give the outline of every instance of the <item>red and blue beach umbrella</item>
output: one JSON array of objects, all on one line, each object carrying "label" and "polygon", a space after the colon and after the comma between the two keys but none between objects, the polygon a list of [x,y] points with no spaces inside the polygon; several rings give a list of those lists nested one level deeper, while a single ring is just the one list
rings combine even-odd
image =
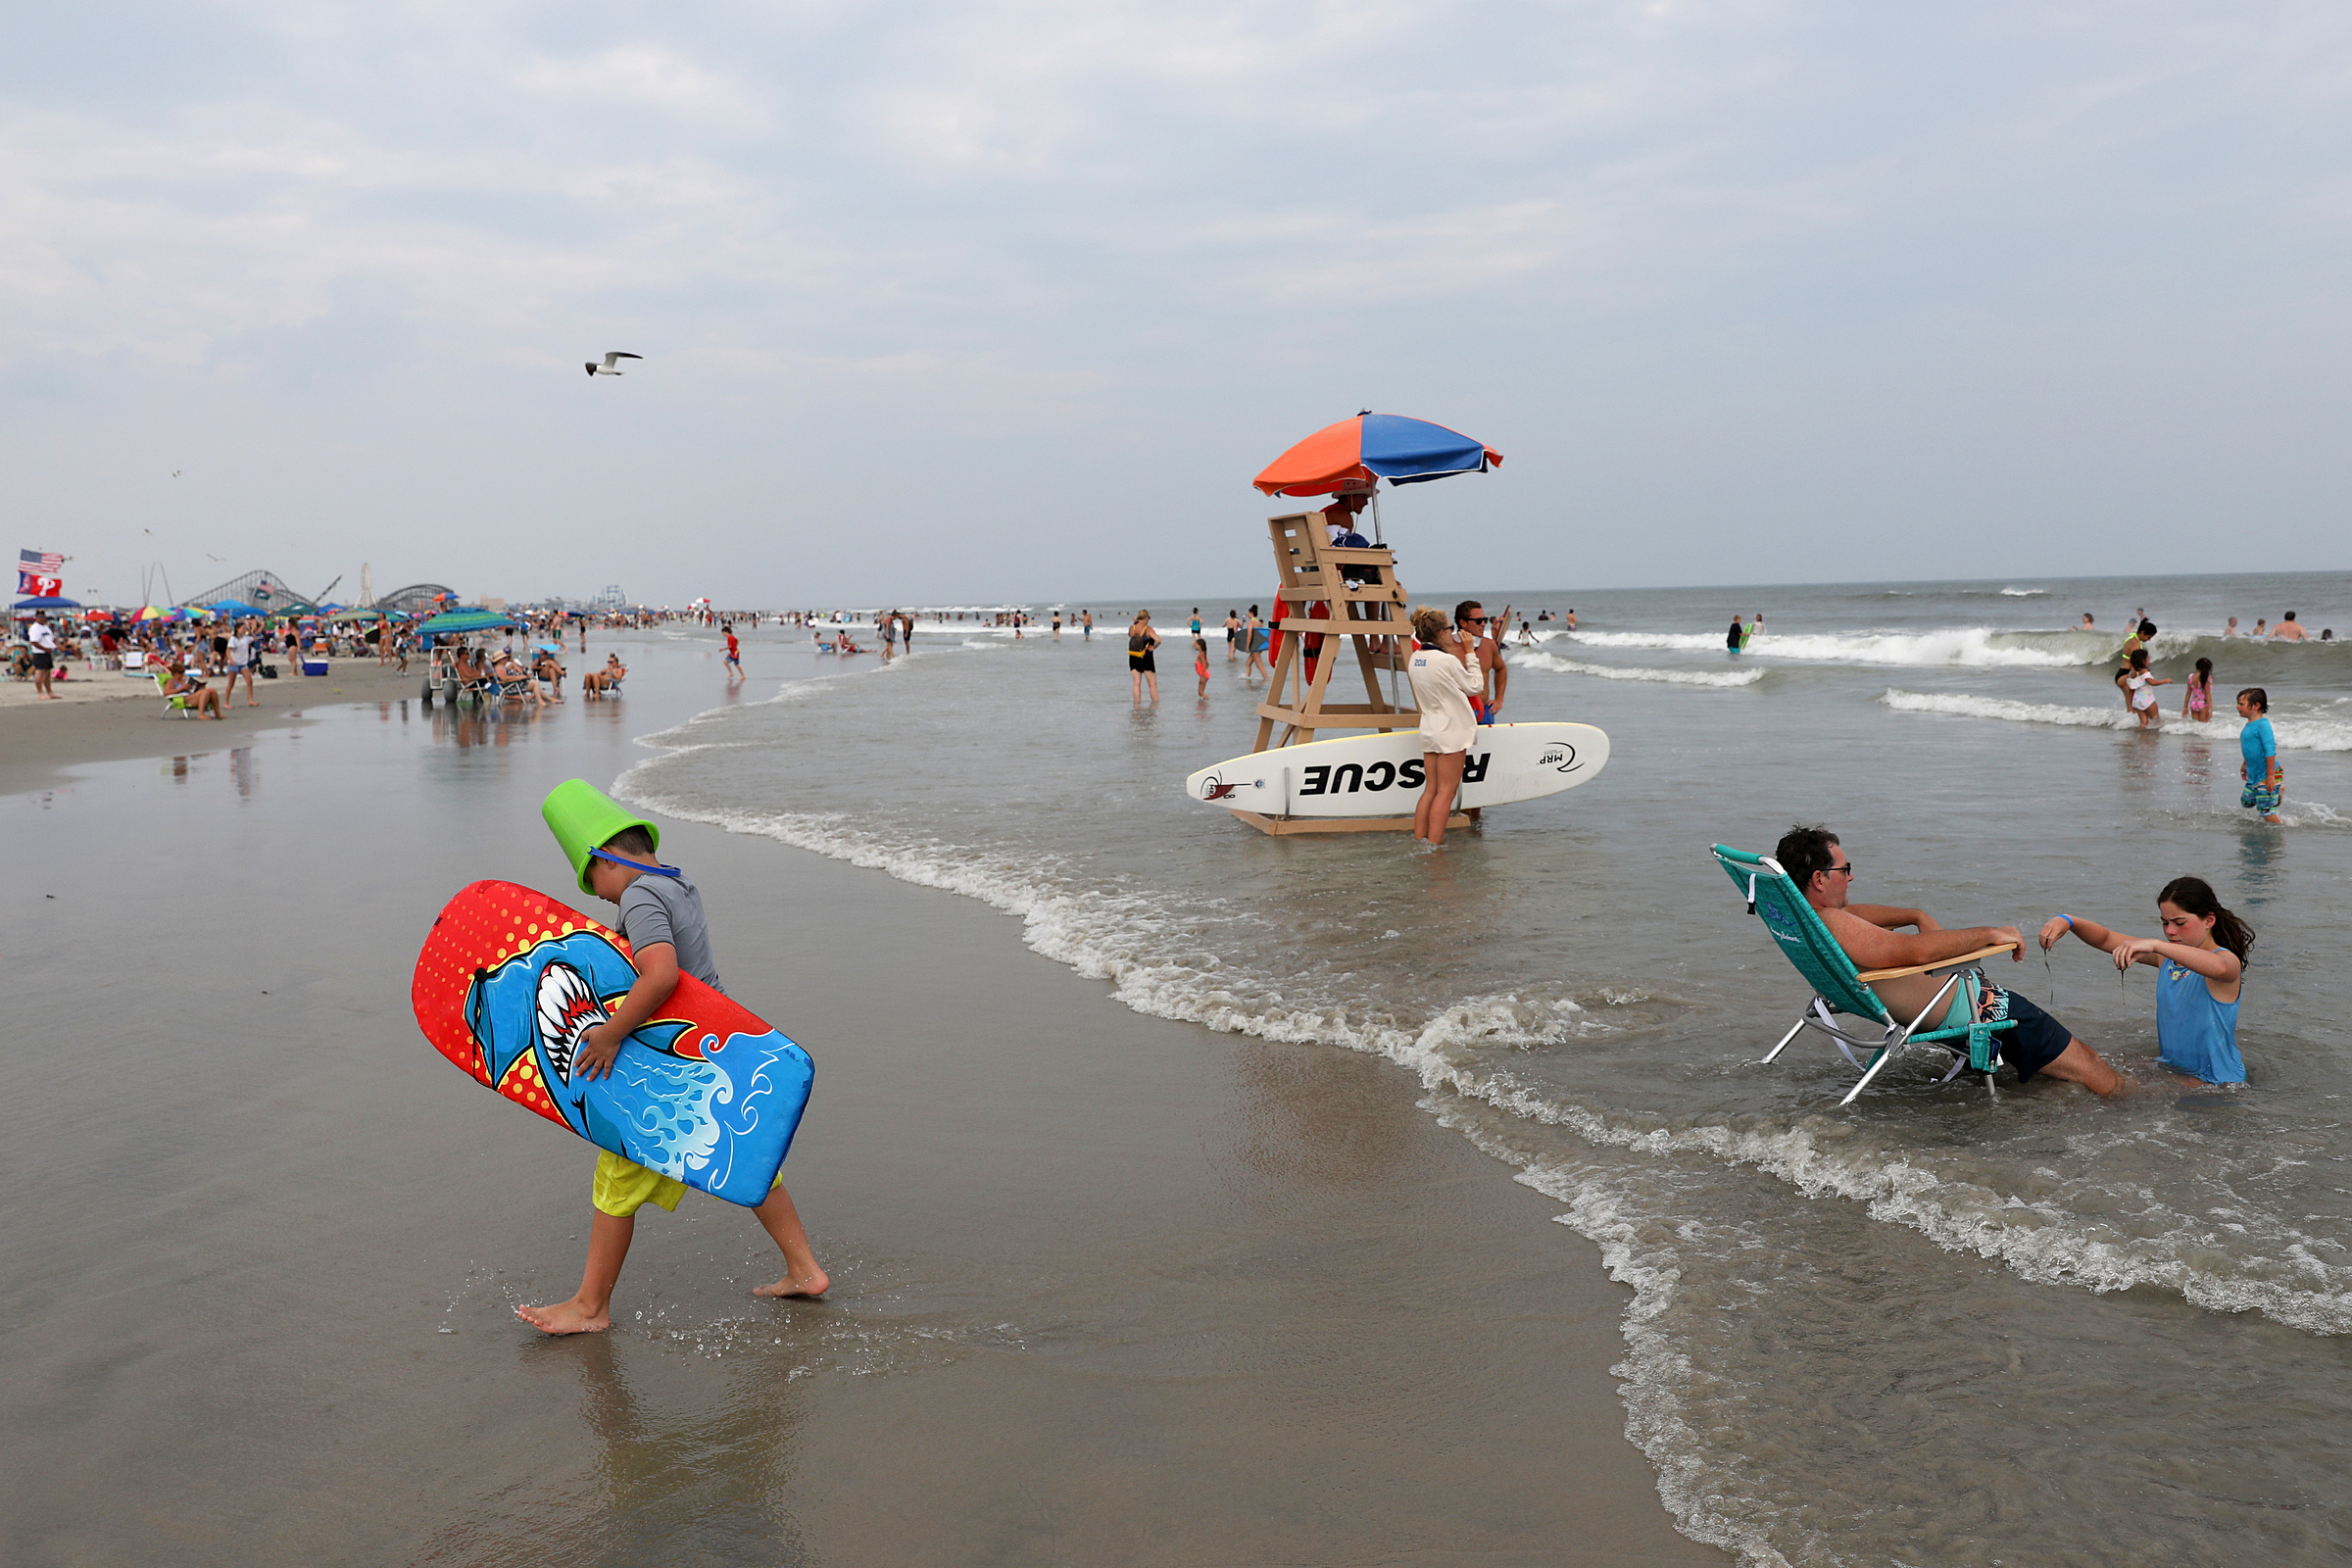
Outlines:
[{"label": "red and blue beach umbrella", "polygon": [[1254,479],[1255,488],[1268,495],[1310,496],[1364,489],[1384,477],[1394,485],[1423,482],[1464,472],[1483,472],[1502,462],[1502,455],[1477,440],[1444,426],[1416,418],[1367,412],[1315,432],[1287,451]]}]

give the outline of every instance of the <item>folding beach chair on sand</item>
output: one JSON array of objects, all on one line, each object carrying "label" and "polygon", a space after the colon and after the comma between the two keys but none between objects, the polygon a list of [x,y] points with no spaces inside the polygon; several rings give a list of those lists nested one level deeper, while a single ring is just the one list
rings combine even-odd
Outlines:
[{"label": "folding beach chair on sand", "polygon": [[[1911,1045],[1934,1045],[1955,1056],[1942,1081],[1947,1083],[1964,1068],[1985,1073],[1988,1092],[2001,1059],[1995,1035],[2014,1026],[2014,1020],[1978,1021],[1979,980],[1969,972],[1950,973],[1926,1007],[1907,1023],[1899,1021],[1870,988],[1874,982],[1956,968],[2010,950],[2007,943],[1927,965],[1859,972],[1793,881],[1775,859],[1716,845],[1711,853],[1741,892],[1750,912],[1761,916],[1781,952],[1813,987],[1815,994],[1796,1021],[1760,1062],[1769,1064],[1807,1026],[1829,1035],[1861,1076],[1838,1103],[1850,1104],[1892,1057]],[[1832,1013],[1846,1013],[1878,1025],[1882,1032],[1876,1040],[1847,1032],[1837,1026]],[[1867,1064],[1855,1055],[1855,1046],[1874,1053]]]}]

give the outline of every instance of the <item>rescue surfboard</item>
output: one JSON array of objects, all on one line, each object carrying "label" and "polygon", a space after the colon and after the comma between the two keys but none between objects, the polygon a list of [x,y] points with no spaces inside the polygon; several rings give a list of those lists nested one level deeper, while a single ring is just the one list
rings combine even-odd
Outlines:
[{"label": "rescue surfboard", "polygon": [[[1240,757],[1191,774],[1185,792],[1205,804],[1276,817],[1354,818],[1412,813],[1423,786],[1423,755],[1418,730],[1408,729],[1385,735],[1369,734],[1304,744]],[[1544,797],[1582,785],[1600,773],[1609,757],[1609,738],[1598,727],[1566,721],[1480,725],[1466,753],[1457,809],[1485,808]]]},{"label": "rescue surfboard", "polygon": [[812,1062],[804,1049],[716,990],[683,973],[660,1013],[625,1040],[609,1075],[573,1078],[573,1056],[587,1030],[606,1020],[638,977],[625,940],[573,908],[520,885],[483,880],[462,890],[443,909],[418,956],[411,999],[421,1031],[440,1054],[482,1085],[598,1146],[723,1200],[753,1207],[764,1200],[796,1133],[812,1087]]}]

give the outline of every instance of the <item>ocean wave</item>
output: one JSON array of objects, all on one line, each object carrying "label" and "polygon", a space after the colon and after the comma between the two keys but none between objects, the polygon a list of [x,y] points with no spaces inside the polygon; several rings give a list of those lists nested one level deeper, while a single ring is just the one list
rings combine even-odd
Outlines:
[{"label": "ocean wave", "polygon": [[2047,596],[2048,589],[2005,587],[1999,590],[1999,596],[2006,597],[2027,598]]},{"label": "ocean wave", "polygon": [[[1879,701],[1896,711],[1936,713],[2006,721],[2116,730],[2135,730],[2137,722],[2119,705],[2098,707],[2041,704],[1951,693],[1921,693],[1890,687]],[[2282,716],[2275,710],[2271,716],[2279,751],[2352,752],[2352,720],[2311,715]],[[2169,713],[2157,733],[2217,741],[2234,741],[2243,726],[2235,716],[2218,716],[2205,723],[2192,723]]]},{"label": "ocean wave", "polygon": [[[2063,631],[2012,631],[1980,626],[1943,628],[1918,632],[1899,631],[1786,634],[1767,631],[1750,644],[1745,655],[1763,659],[1885,665],[2062,668],[2094,664],[2110,657],[2118,644],[2105,634]],[[1723,651],[1725,634],[1578,631],[1563,634],[1570,640],[1597,648]]]},{"label": "ocean wave", "polygon": [[1763,678],[1765,671],[1758,667],[1714,671],[1671,670],[1632,666],[1603,665],[1565,659],[1540,652],[1512,655],[1508,662],[1515,667],[1588,675],[1606,679],[1644,681],[1715,687],[1741,687],[1755,684]]}]

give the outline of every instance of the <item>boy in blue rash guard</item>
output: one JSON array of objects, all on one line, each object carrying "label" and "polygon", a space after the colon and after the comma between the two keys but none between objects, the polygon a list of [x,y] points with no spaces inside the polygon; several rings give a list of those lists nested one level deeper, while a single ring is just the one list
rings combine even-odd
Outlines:
[{"label": "boy in blue rash guard", "polygon": [[2262,688],[2246,688],[2237,694],[2237,711],[2245,722],[2240,734],[2243,787],[2241,794],[2241,806],[2258,810],[2266,823],[2280,823],[2278,811],[2282,800],[2282,771],[2278,763],[2276,736],[2267,714],[2268,705],[2267,692]]},{"label": "boy in blue rash guard", "polygon": [[2236,1085],[2247,1080],[2236,1037],[2244,963],[2256,934],[2242,919],[2220,905],[2206,881],[2182,876],[2167,884],[2158,897],[2158,912],[2165,935],[2162,939],[2132,937],[2085,918],[2055,914],[2041,928],[2038,941],[2045,952],[2069,931],[2087,944],[2111,955],[2120,970],[2135,963],[2158,967],[2157,1017],[2161,1064],[2208,1084]]},{"label": "boy in blue rash guard", "polygon": [[[618,906],[618,932],[630,945],[639,978],[607,1021],[585,1032],[574,1059],[575,1075],[595,1079],[610,1073],[623,1042],[666,1003],[682,971],[722,993],[698,891],[679,869],[660,864],[658,827],[631,815],[584,781],[570,780],[552,791],[541,808],[584,890]],[[636,1211],[648,1201],[672,1212],[687,1191],[683,1183],[610,1152],[600,1150],[593,1181],[590,1243],[580,1287],[573,1298],[556,1304],[516,1307],[518,1317],[551,1336],[609,1330],[610,1301],[631,1245]],[[816,1260],[780,1172],[765,1200],[752,1211],[778,1246],[787,1264],[786,1278],[755,1288],[755,1296],[817,1298],[825,1294],[830,1281]]]}]

